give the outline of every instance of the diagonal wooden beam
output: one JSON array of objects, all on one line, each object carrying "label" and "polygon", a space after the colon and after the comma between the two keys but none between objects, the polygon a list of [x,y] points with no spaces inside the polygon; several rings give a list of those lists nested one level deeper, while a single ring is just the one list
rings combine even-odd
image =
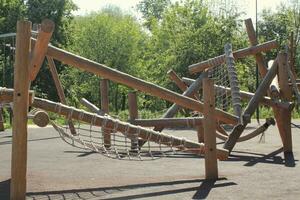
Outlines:
[{"label": "diagonal wooden beam", "polygon": [[[48,65],[53,79],[54,80],[55,86],[57,90],[60,101],[62,103],[66,105],[68,105],[67,104],[64,92],[58,74],[54,61],[52,58],[47,56]],[[76,130],[72,121],[73,120],[68,120],[68,124],[71,132],[73,135],[76,135]]]},{"label": "diagonal wooden beam", "polygon": [[38,30],[38,34],[36,43],[32,52],[32,56],[30,62],[29,68],[30,76],[30,81],[36,80],[35,79],[38,73],[45,58],[47,50],[47,47],[50,40],[55,27],[54,22],[48,19],[46,19],[42,21],[40,30]]},{"label": "diagonal wooden beam", "polygon": [[[90,72],[94,74],[113,81],[123,84],[127,86],[141,91],[166,100],[177,104],[180,106],[201,112],[203,112],[203,103],[197,101],[191,98],[179,94],[154,84],[135,77],[130,75],[108,67],[90,60],[71,53],[50,45],[48,45],[47,55],[66,64],[70,65],[79,69]],[[238,120],[237,117],[226,112],[216,109],[216,117],[220,120],[230,124],[236,124]],[[32,42],[35,44],[36,40],[32,38]]]}]

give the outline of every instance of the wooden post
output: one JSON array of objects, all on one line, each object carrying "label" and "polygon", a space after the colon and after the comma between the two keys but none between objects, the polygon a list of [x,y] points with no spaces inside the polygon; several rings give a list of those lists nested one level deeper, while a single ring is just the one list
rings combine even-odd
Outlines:
[{"label": "wooden post", "polygon": [[4,131],[5,130],[4,125],[4,119],[2,113],[2,108],[0,105],[0,131]]},{"label": "wooden post", "polygon": [[204,106],[204,125],[205,157],[205,165],[206,179],[217,179],[218,177],[217,155],[216,154],[216,128],[215,107],[215,103],[214,84],[213,80],[206,77],[203,81],[203,90]]},{"label": "wooden post", "polygon": [[198,125],[196,128],[198,140],[199,143],[204,143],[205,142],[204,139],[204,129],[203,125]]},{"label": "wooden post", "polygon": [[17,25],[16,48],[16,59],[14,69],[14,92],[13,123],[12,132],[13,136],[12,141],[12,150],[11,173],[11,200],[20,200],[25,199],[26,195],[26,185],[27,151],[27,122],[29,90],[29,62],[30,48],[31,26],[31,22],[27,21],[18,21]]},{"label": "wooden post", "polygon": [[[292,144],[291,123],[291,111],[286,109],[278,109],[275,114],[280,134],[282,139],[284,152],[289,153],[287,152],[292,152]],[[285,101],[291,101],[292,99],[292,88],[289,87],[288,78],[288,77],[287,54],[283,53],[279,53],[278,56],[278,71],[279,83],[281,99]]]},{"label": "wooden post", "polygon": [[[132,91],[128,93],[128,98],[129,112],[130,124],[133,121],[138,118],[138,108],[137,99],[137,95],[136,91]],[[131,140],[131,147],[132,149],[136,149],[138,145],[138,138],[135,138]]]},{"label": "wooden post", "polygon": [[[51,57],[47,56],[48,65],[54,82],[55,84],[56,90],[57,90],[60,101],[62,103],[66,105],[67,105],[66,99],[65,96],[62,85],[59,79],[58,73],[53,59]],[[70,132],[74,135],[76,135],[76,130],[72,121],[73,120],[68,120],[68,124],[70,129]]]},{"label": "wooden post", "polygon": [[[108,92],[109,84],[109,80],[107,79],[101,79],[100,82],[101,101],[101,110],[108,114],[109,112],[109,90]],[[104,129],[103,130],[103,136],[105,147],[107,148],[111,146],[111,136],[109,131]]]}]

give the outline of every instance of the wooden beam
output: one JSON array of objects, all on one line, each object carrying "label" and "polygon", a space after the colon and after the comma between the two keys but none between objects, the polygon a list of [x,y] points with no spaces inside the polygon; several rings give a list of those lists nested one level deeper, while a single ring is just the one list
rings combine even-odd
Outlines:
[{"label": "wooden beam", "polygon": [[249,122],[250,124],[251,117],[255,111],[259,103],[263,97],[267,92],[270,85],[273,79],[276,75],[278,68],[278,58],[276,58],[272,66],[266,75],[257,89],[255,94],[250,100],[247,106],[244,111],[242,124],[235,126],[225,143],[223,147],[231,152],[241,134],[244,130],[246,127]]},{"label": "wooden beam", "polygon": [[[276,75],[272,81],[269,89],[269,94],[272,99],[274,99],[278,100],[280,97],[280,90],[278,80],[278,75]],[[272,60],[271,59],[268,63],[268,69],[270,69],[274,61]]]},{"label": "wooden beam", "polygon": [[[261,44],[243,49],[238,50],[232,53],[235,59],[242,58],[243,58],[250,55],[254,55],[260,52],[264,52],[269,51],[278,47],[277,41],[273,40]],[[225,62],[225,54],[218,56],[205,61],[200,62],[189,66],[189,72],[192,74],[204,71],[206,69],[212,68],[212,67],[220,65]]]},{"label": "wooden beam", "polygon": [[[246,29],[249,39],[251,46],[253,47],[258,45],[258,42],[254,28],[251,18],[245,20]],[[256,52],[258,53],[254,54],[260,75],[263,77],[267,74],[267,67],[264,59],[261,53],[260,52]],[[277,45],[273,47],[276,48],[279,46]]]},{"label": "wooden beam", "polygon": [[[191,150],[196,153],[201,154],[205,154],[204,148],[204,144],[199,143],[188,140],[184,140],[181,138],[161,133],[148,129],[142,127],[138,127],[115,119],[97,115],[79,109],[50,101],[39,98],[35,98],[33,105],[34,107],[42,109],[46,111],[53,112],[65,116],[71,116],[72,119],[80,120],[84,122],[89,123],[94,122],[93,125],[98,126],[102,126],[105,119],[106,123],[106,127],[110,129],[114,129],[115,128],[122,133],[126,132],[128,134],[127,136],[131,137],[131,135],[135,135],[139,132],[139,137],[143,138],[143,139],[167,145],[173,145],[173,147],[177,147],[182,148],[182,144],[187,150]],[[228,157],[228,151],[224,149],[218,148],[217,151],[217,155],[218,159],[222,160],[226,160]],[[116,128],[115,123],[119,123]],[[72,113],[72,115],[69,114]],[[151,137],[148,136],[151,135]]]},{"label": "wooden beam", "polygon": [[30,79],[31,81],[35,80],[36,77],[41,67],[46,55],[47,49],[48,44],[51,38],[55,26],[54,22],[48,19],[44,19],[41,24],[41,27],[38,33],[37,39],[33,50],[32,53],[32,55],[30,63]]},{"label": "wooden beam", "polygon": [[11,188],[10,198],[13,200],[21,200],[26,198],[26,183],[27,161],[27,118],[29,102],[28,103],[29,93],[29,62],[30,48],[31,26],[31,22],[27,21],[18,21],[17,24],[16,49],[16,56],[14,70],[14,87],[13,112],[14,116],[13,119],[12,136],[13,134],[12,143],[12,149],[11,172]]},{"label": "wooden beam", "polygon": [[[292,142],[291,121],[291,111],[285,109],[281,109],[276,112],[277,122],[279,126],[283,145],[284,152],[292,152]],[[292,88],[289,87],[288,78],[288,63],[287,54],[283,53],[279,53],[278,56],[278,70],[279,82],[281,99],[285,101],[291,101],[292,99]]]},{"label": "wooden beam", "polygon": [[[14,93],[14,89],[0,87],[0,102],[3,103],[9,103],[13,102]],[[31,105],[33,101],[34,97],[34,91],[30,90],[29,92],[29,96],[28,99],[29,105]]]},{"label": "wooden beam", "polygon": [[206,179],[217,179],[218,177],[218,169],[216,151],[216,120],[214,112],[215,112],[215,103],[214,84],[213,80],[206,77],[203,81],[203,89],[204,107],[204,111],[203,113],[204,117],[203,124],[204,128],[205,154],[205,169]]},{"label": "wooden beam", "polygon": [[[260,103],[266,106],[276,106],[280,108],[284,108],[287,109],[292,110],[294,106],[294,104],[289,102],[282,102],[275,100],[273,100],[269,97],[265,96],[261,99]],[[245,100],[250,100],[254,95],[254,93],[244,91],[240,90],[241,98]],[[217,85],[215,85],[215,90],[225,90],[229,95],[231,91],[231,88]],[[183,79],[182,79],[185,83],[189,85],[195,81],[194,79],[190,79],[190,78],[183,77]]]},{"label": "wooden beam", "polygon": [[130,121],[130,123],[146,127],[150,127],[161,126],[171,128],[182,127],[180,126],[187,127],[194,127],[201,126],[202,124],[202,118],[161,118],[159,119],[135,119]]},{"label": "wooden beam", "polygon": [[[101,108],[105,113],[109,114],[109,80],[105,79],[101,79],[100,81],[100,85],[101,101]],[[110,131],[104,128],[105,129],[102,129],[104,141],[105,147],[107,148],[111,146],[111,136]]]},{"label": "wooden beam", "polygon": [[97,114],[102,116],[105,115],[105,112],[97,107],[97,106],[93,104],[86,99],[85,98],[81,98],[81,101],[80,99],[81,104],[85,106],[87,108],[88,108],[89,111]]},{"label": "wooden beam", "polygon": [[[60,101],[62,103],[66,105],[67,105],[65,94],[61,83],[59,78],[57,70],[55,64],[54,60],[51,57],[47,56],[48,65],[54,82],[56,89],[57,90]],[[72,121],[73,120],[68,120],[68,124],[70,129],[70,132],[73,134],[71,135],[76,135],[76,130],[74,125]]]},{"label": "wooden beam", "polygon": [[[114,69],[110,68],[106,66],[68,52],[52,46],[48,45],[47,55],[53,58],[61,61],[65,63],[78,68],[95,74],[110,80],[123,84],[127,86],[166,100],[177,104],[180,106],[201,112],[203,111],[203,103],[197,101],[191,98],[184,96],[161,87],[154,84],[132,76]],[[232,115],[221,110],[216,110],[216,115],[218,119],[225,122],[229,124],[236,124],[238,120],[237,116]],[[32,41],[35,42],[35,39],[32,38]]]},{"label": "wooden beam", "polygon": [[[129,114],[129,121],[130,123],[139,118],[138,115],[138,109],[137,92],[135,91],[130,91],[128,94],[128,98]],[[139,144],[138,142],[138,138],[133,138],[131,141],[131,147],[132,149],[136,149]]]}]

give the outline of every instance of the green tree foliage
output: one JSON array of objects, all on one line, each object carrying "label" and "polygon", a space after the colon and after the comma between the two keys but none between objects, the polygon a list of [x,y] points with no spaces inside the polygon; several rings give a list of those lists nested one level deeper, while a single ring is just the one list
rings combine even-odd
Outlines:
[{"label": "green tree foliage", "polygon": [[17,20],[23,18],[25,13],[25,7],[23,3],[23,0],[0,0],[0,34],[3,33],[15,32],[16,28],[16,24]]},{"label": "green tree foliage", "polygon": [[[140,52],[139,50],[143,43],[145,35],[142,31],[141,25],[132,17],[130,15],[124,14],[117,8],[113,7],[108,7],[100,12],[81,17],[77,17],[74,21],[74,42],[70,49],[75,53],[123,72],[138,76],[140,72],[136,65]],[[63,80],[65,80],[64,85],[69,88],[69,92],[77,91],[71,94],[74,95],[78,98],[85,97],[94,102],[99,102],[99,78],[91,74],[77,70],[71,69],[65,71]],[[114,103],[114,107],[117,112],[119,108],[125,109],[125,101],[128,90],[124,87],[115,84],[111,84],[110,91],[110,100]]]}]

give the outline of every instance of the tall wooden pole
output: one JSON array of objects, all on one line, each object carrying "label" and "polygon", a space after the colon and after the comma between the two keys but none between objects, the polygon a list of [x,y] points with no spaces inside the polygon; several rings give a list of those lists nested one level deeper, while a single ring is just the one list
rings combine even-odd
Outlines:
[{"label": "tall wooden pole", "polygon": [[[128,97],[129,113],[129,117],[130,122],[131,122],[138,118],[138,108],[137,99],[137,95],[136,91],[132,91],[128,93]],[[135,149],[137,147],[138,143],[138,138],[134,138],[136,139],[131,140],[131,145],[132,149]]]},{"label": "tall wooden pole", "polygon": [[2,108],[0,105],[0,131],[4,131],[4,118],[2,114]]},{"label": "tall wooden pole", "polygon": [[203,81],[203,87],[204,109],[204,119],[203,123],[204,125],[205,157],[205,165],[206,179],[217,179],[218,177],[217,155],[216,154],[216,128],[215,107],[215,103],[214,84],[213,80],[206,77]]},{"label": "tall wooden pole", "polygon": [[[101,110],[108,114],[109,112],[109,90],[108,92],[109,84],[109,80],[107,79],[101,79],[100,83],[101,101]],[[111,136],[109,131],[104,129],[103,130],[103,135],[105,147],[110,147],[111,143]]]},{"label": "tall wooden pole", "polygon": [[20,200],[25,199],[26,195],[26,179],[27,157],[27,123],[29,88],[29,64],[31,28],[31,22],[27,21],[18,21],[17,25],[16,48],[16,58],[14,70],[14,94],[13,105],[14,103],[13,112],[13,125],[12,132],[13,136],[12,143],[12,150],[11,173],[11,200]]}]

